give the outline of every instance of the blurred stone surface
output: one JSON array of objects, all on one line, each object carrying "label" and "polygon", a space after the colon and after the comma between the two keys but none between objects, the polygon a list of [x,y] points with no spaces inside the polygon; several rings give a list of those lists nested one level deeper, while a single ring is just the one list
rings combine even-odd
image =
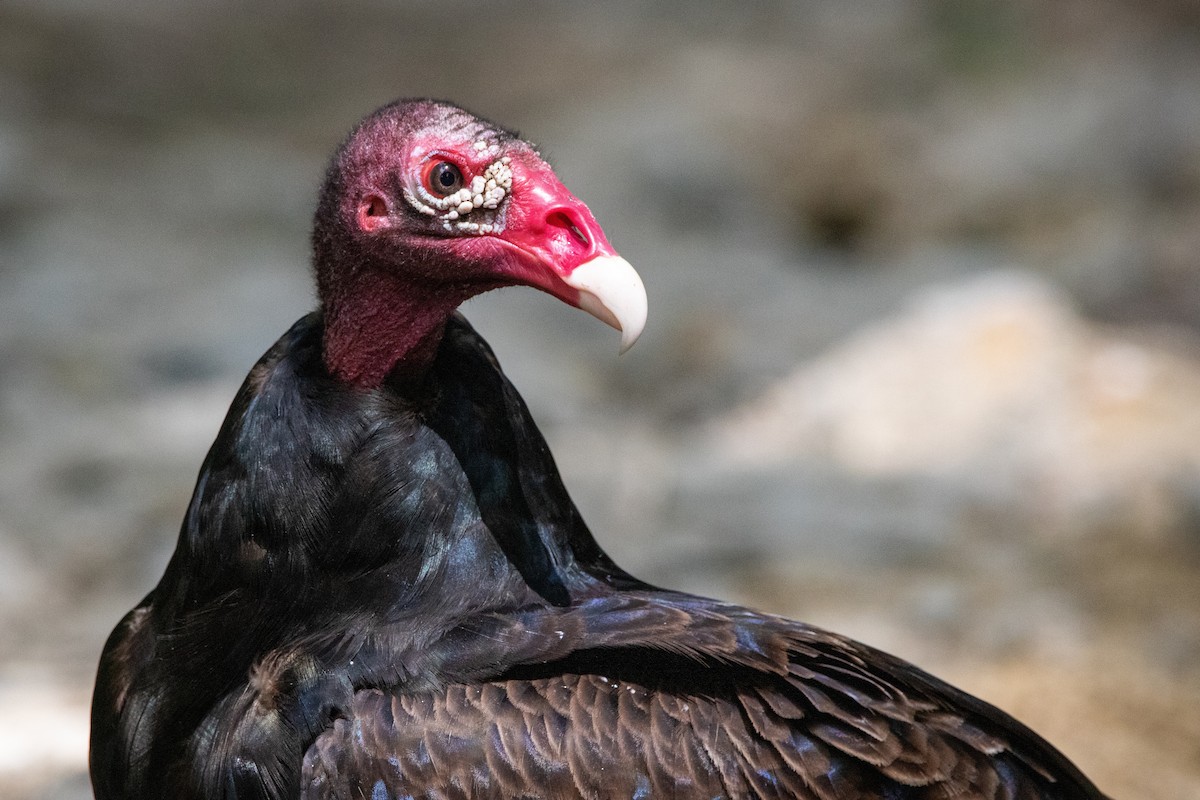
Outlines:
[{"label": "blurred stone surface", "polygon": [[398,95],[448,96],[541,141],[567,184],[591,205],[618,249],[644,274],[651,298],[651,323],[638,347],[617,361],[614,339],[592,321],[533,292],[490,295],[467,306],[544,428],[569,486],[601,542],[622,564],[648,579],[805,618],[892,650],[1011,710],[1064,749],[1117,800],[1200,798],[1200,491],[1197,487],[1197,335],[1200,319],[1200,16],[1189,1],[903,0],[718,3],[567,3],[369,2],[337,5],[305,0],[281,9],[211,0],[105,3],[88,0],[8,0],[0,5],[0,720],[0,797],[88,797],[82,742],[94,662],[112,624],[153,585],[169,556],[196,471],[234,391],[254,359],[312,303],[306,266],[308,221],[325,158],[358,116]]},{"label": "blurred stone surface", "polygon": [[921,291],[896,316],[876,322],[811,363],[803,365],[759,397],[716,420],[709,460],[747,471],[774,472],[802,462],[836,468],[850,478],[886,482],[931,482],[960,500],[999,509],[1018,507],[1037,535],[1119,532],[1123,535],[1192,537],[1200,509],[1200,340],[1190,335],[1159,343],[1151,333],[1090,327],[1047,283],[1028,273],[1000,272]]}]

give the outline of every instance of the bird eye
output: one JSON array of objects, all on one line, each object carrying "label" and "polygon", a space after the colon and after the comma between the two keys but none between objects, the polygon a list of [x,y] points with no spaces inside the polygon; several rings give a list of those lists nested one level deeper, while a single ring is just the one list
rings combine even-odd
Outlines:
[{"label": "bird eye", "polygon": [[427,172],[426,183],[428,189],[436,195],[444,197],[456,192],[463,187],[463,177],[459,167],[449,162],[436,162]]}]

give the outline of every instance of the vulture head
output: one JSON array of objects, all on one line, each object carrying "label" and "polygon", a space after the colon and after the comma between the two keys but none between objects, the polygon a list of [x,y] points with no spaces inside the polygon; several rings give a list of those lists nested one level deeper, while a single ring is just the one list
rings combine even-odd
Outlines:
[{"label": "vulture head", "polygon": [[328,170],[314,221],[313,246],[318,292],[324,316],[324,354],[327,367],[340,380],[366,387],[377,386],[397,365],[418,369],[433,358],[446,320],[463,301],[477,294],[507,285],[530,285],[590,313],[620,331],[622,352],[634,343],[645,323],[647,306],[643,283],[630,265],[615,252],[587,206],[570,193],[530,143],[449,103],[406,99],[384,107],[364,119],[338,148]]}]

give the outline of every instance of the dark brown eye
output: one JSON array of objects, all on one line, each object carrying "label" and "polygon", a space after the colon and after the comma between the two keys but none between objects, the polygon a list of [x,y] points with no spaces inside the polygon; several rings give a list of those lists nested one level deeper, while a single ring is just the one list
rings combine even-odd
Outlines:
[{"label": "dark brown eye", "polygon": [[452,163],[443,161],[435,163],[427,172],[426,181],[426,186],[433,194],[444,197],[456,192],[463,187],[463,176],[458,167]]}]

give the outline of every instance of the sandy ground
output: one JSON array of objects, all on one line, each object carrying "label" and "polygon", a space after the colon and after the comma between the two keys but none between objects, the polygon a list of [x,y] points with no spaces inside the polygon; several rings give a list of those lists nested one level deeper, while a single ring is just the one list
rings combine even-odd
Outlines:
[{"label": "sandy ground", "polygon": [[153,585],[170,553],[195,473],[237,384],[258,355],[310,304],[306,231],[324,158],[357,117],[397,95],[448,96],[535,139],[648,283],[652,320],[641,343],[619,360],[612,332],[536,293],[513,291],[473,300],[466,309],[531,405],[590,524],[617,561],[646,579],[803,618],[893,651],[1013,712],[1058,745],[1117,800],[1200,799],[1200,17],[1190,2],[879,2],[583,4],[358,3],[351,11],[304,1],[277,15],[214,2],[100,4],[80,0],[9,0],[0,5],[0,720],[0,797],[86,798],[86,712],[95,660],[110,626]]}]

